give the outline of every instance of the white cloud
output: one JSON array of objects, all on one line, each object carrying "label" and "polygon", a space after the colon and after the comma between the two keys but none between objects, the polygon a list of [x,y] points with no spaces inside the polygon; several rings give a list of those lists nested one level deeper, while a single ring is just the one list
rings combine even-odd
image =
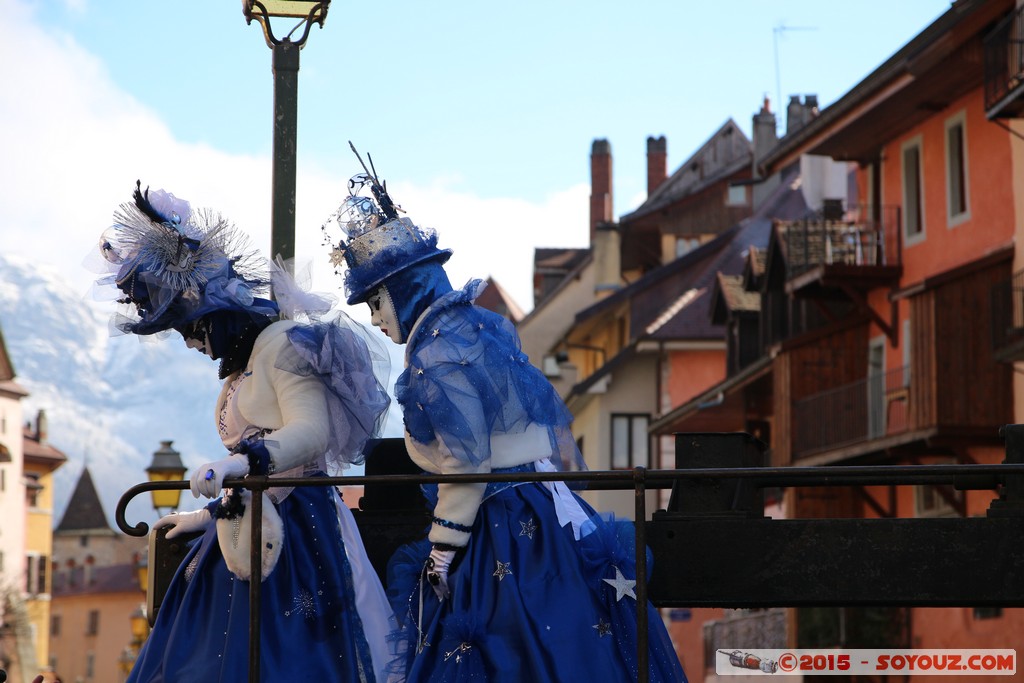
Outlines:
[{"label": "white cloud", "polygon": [[[82,266],[119,203],[129,200],[135,180],[166,189],[198,206],[214,207],[244,229],[263,251],[269,244],[271,164],[267,157],[230,154],[205,146],[177,141],[157,113],[114,84],[105,65],[66,34],[41,30],[27,6],[5,1],[5,40],[0,42],[0,71],[5,88],[0,89],[0,145],[6,161],[0,165],[0,249],[55,266],[85,292],[94,276]],[[458,180],[438,179],[422,186],[387,176],[392,194],[415,221],[438,229],[441,245],[455,250],[448,269],[455,287],[474,277],[494,276],[525,310],[532,307],[532,259],[534,246],[583,246],[587,233],[587,187],[581,185],[552,192],[541,205],[511,198],[482,199],[451,189]],[[297,190],[297,258],[314,264],[314,286],[338,291],[340,280],[328,265],[319,227],[341,199],[354,163],[341,164],[338,174],[303,165],[300,151]],[[169,91],[168,97],[187,97],[187,90]]]}]

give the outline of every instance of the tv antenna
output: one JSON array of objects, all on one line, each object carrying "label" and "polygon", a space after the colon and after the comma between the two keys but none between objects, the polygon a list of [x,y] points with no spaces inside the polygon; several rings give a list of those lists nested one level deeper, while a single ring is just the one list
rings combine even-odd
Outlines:
[{"label": "tv antenna", "polygon": [[817,27],[801,26],[789,26],[781,23],[773,28],[773,41],[777,100],[776,101],[776,109],[781,112],[782,103],[781,94],[781,82],[779,60],[779,49],[778,45],[779,39],[785,32],[796,31],[812,31],[817,30]]}]

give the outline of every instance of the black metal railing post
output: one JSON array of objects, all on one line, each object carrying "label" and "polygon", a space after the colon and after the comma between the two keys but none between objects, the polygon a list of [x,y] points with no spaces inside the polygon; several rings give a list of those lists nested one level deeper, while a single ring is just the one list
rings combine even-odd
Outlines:
[{"label": "black metal railing post", "polygon": [[638,683],[647,683],[649,679],[648,662],[648,639],[647,570],[645,521],[646,517],[646,468],[639,466],[633,470],[633,479],[635,499],[635,519],[634,523],[636,576],[637,648]]}]

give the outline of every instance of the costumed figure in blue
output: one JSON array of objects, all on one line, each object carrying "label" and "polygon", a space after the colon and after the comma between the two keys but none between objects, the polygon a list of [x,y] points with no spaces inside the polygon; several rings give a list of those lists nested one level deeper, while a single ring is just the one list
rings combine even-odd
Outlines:
[{"label": "costumed figure in blue", "polygon": [[[189,482],[193,496],[215,499],[203,509],[163,517],[153,527],[173,526],[166,536],[201,531],[173,578],[150,634],[127,680],[132,683],[201,681],[244,682],[249,674],[250,491],[222,489],[223,480],[255,474],[277,477],[320,477],[361,460],[365,440],[375,435],[390,401],[375,372],[387,367],[386,348],[363,335],[369,331],[342,314],[330,322],[313,315],[300,322],[282,315],[282,309],[297,315],[300,304],[325,312],[332,303],[304,293],[283,269],[262,262],[232,225],[213,212],[193,211],[189,203],[162,191],[144,191],[138,186],[132,203],[123,204],[99,243],[110,274],[99,281],[116,287],[127,310],[113,321],[122,332],[148,336],[176,329],[191,347],[219,361],[223,387],[216,405],[215,423],[229,456],[200,466]],[[356,682],[392,680],[384,672],[391,657],[385,640],[397,623],[377,576],[369,562],[351,514],[334,486],[274,487],[263,493],[260,630],[262,680]],[[276,302],[262,294],[273,283]]]},{"label": "costumed figure in blue", "polygon": [[[445,482],[425,489],[433,503],[433,519],[425,540],[401,547],[388,565],[388,593],[402,627],[396,635],[405,649],[396,664],[409,681],[466,681],[554,683],[569,681],[628,681],[637,679],[637,620],[635,560],[632,524],[606,521],[562,482],[490,483]],[[368,303],[372,322],[397,344],[406,344],[405,366],[394,393],[403,410],[406,446],[412,460],[426,472],[440,475],[569,471],[585,468],[570,429],[571,415],[551,385],[521,351],[518,335],[507,319],[474,304],[486,284],[474,279],[461,289],[453,289],[443,267],[452,251],[438,248],[436,234],[404,218],[372,171],[350,180],[349,195],[324,229],[336,222],[345,235],[334,247],[332,262],[346,266],[345,282],[348,304]],[[658,612],[648,604],[650,682],[686,681],[680,664]]]}]

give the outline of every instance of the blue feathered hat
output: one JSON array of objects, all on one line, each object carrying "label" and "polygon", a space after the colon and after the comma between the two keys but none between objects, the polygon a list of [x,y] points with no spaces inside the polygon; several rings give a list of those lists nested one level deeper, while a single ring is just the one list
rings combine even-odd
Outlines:
[{"label": "blue feathered hat", "polygon": [[209,211],[193,211],[188,202],[162,190],[143,191],[138,181],[131,203],[124,203],[114,215],[114,223],[100,238],[100,250],[111,273],[98,282],[116,286],[124,296],[120,301],[135,308],[133,316],[119,316],[114,323],[122,332],[149,335],[171,329],[181,329],[208,314],[218,311],[244,312],[255,319],[276,317],[278,309],[274,302],[259,296],[269,288],[269,275],[260,256],[248,247],[248,239],[223,218]]},{"label": "blue feathered hat", "polygon": [[444,264],[452,254],[451,249],[437,249],[437,233],[431,229],[419,227],[406,217],[399,217],[400,208],[393,203],[384,186],[364,164],[365,173],[353,177],[349,182],[349,195],[323,227],[325,231],[330,222],[337,222],[345,236],[336,245],[331,238],[327,238],[333,247],[331,260],[335,267],[346,266],[344,281],[348,304],[353,305],[366,301],[373,292],[390,277],[423,262],[434,260]]}]

